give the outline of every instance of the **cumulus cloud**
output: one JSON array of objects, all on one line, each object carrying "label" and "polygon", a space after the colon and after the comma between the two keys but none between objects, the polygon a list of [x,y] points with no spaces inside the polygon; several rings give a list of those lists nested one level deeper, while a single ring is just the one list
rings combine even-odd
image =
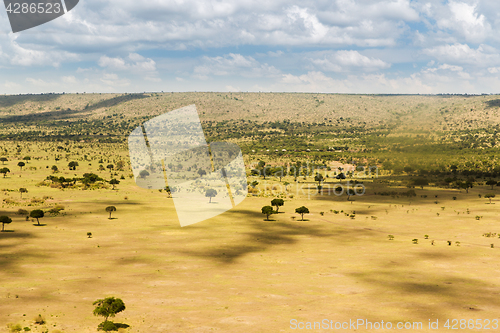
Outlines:
[{"label": "cumulus cloud", "polygon": [[156,72],[156,62],[150,58],[146,58],[136,53],[129,53],[127,60],[119,57],[112,58],[104,55],[99,58],[98,62],[99,66],[107,68],[114,70],[131,70],[137,72]]},{"label": "cumulus cloud", "polygon": [[[37,87],[51,91],[68,87],[89,91],[151,90],[186,89],[211,90],[216,80],[218,89],[236,90],[289,91],[358,92],[435,92],[461,90],[470,87],[484,87],[484,82],[496,84],[495,76],[500,72],[500,36],[499,1],[455,0],[334,0],[328,1],[306,0],[153,0],[146,2],[127,0],[89,1],[80,2],[69,14],[26,32],[0,35],[0,65],[7,90]],[[0,28],[8,30],[8,22],[0,20]],[[27,68],[43,74],[23,74]],[[499,86],[491,86],[489,91],[498,91]],[[51,74],[58,78],[52,81]]]},{"label": "cumulus cloud", "polygon": [[221,76],[236,75],[240,75],[244,77],[266,77],[278,75],[279,71],[273,66],[271,66],[266,63],[262,64],[250,56],[245,56],[238,54],[231,53],[223,56],[211,57],[206,56],[202,57],[202,64],[195,67],[193,71],[193,76],[200,79],[206,80],[211,75]]},{"label": "cumulus cloud", "polygon": [[372,71],[389,68],[391,65],[379,59],[367,57],[354,50],[341,50],[341,51],[325,53],[322,58],[314,59],[310,59],[312,63],[324,71],[343,72],[348,72],[353,70]]},{"label": "cumulus cloud", "polygon": [[475,49],[466,44],[456,43],[452,45],[442,45],[431,48],[425,48],[422,52],[435,58],[442,62],[461,64],[467,64],[481,67],[496,64],[500,64],[500,56],[495,49],[486,45],[481,45]]},{"label": "cumulus cloud", "polygon": [[121,78],[116,74],[105,74],[101,77],[100,81],[106,85],[108,86],[115,87],[126,87],[130,85],[130,81],[127,79]]},{"label": "cumulus cloud", "polygon": [[478,5],[474,4],[471,5],[463,2],[450,1],[448,4],[450,15],[437,20],[437,25],[441,28],[454,30],[461,34],[468,41],[477,43],[484,41],[491,30],[491,26],[484,15],[477,13],[476,9]]}]

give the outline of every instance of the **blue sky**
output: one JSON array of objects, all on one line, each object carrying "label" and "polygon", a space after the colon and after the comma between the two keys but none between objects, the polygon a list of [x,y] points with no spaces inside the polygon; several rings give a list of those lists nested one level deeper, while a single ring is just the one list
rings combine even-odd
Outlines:
[{"label": "blue sky", "polygon": [[153,0],[149,1],[113,0],[106,1],[80,0],[79,4],[67,14],[51,22],[16,34],[12,34],[5,10],[0,9],[0,93],[85,92],[200,91],[234,91],[356,93],[500,93],[500,1],[362,0],[234,0],[211,1],[189,0]]}]

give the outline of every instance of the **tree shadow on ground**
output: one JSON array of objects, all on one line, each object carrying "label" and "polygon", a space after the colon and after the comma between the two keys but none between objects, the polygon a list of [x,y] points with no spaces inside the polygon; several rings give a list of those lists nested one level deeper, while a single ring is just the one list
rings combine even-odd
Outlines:
[{"label": "tree shadow on ground", "polygon": [[93,111],[97,109],[103,108],[107,108],[111,107],[130,101],[138,99],[150,98],[148,97],[151,97],[142,93],[138,93],[136,94],[129,94],[118,96],[98,102],[98,103],[91,105],[85,109],[83,110],[88,111]]},{"label": "tree shadow on ground", "polygon": [[119,96],[104,100],[92,105],[88,106],[81,110],[73,110],[69,109],[37,113],[33,113],[22,115],[17,115],[2,117],[0,119],[2,123],[27,123],[51,120],[65,120],[79,117],[82,118],[87,114],[97,109],[110,107],[133,100],[146,98],[150,97],[144,94],[129,94],[125,95]]},{"label": "tree shadow on ground", "polygon": [[45,94],[43,95],[14,95],[0,96],[0,107],[5,108],[18,104],[24,103],[29,101],[32,102],[47,102],[55,100],[60,98],[61,94]]},{"label": "tree shadow on ground", "polygon": [[[331,226],[318,226],[303,224],[299,221],[291,222],[284,222],[266,221],[261,219],[260,213],[249,210],[239,210],[230,213],[235,215],[235,220],[247,221],[250,216],[253,222],[243,222],[246,227],[253,228],[254,231],[239,233],[238,239],[226,239],[228,244],[215,248],[212,247],[199,250],[195,250],[181,251],[182,254],[192,256],[213,260],[222,264],[232,264],[244,256],[254,252],[261,252],[267,249],[275,246],[296,244],[299,240],[299,236],[307,236],[321,238],[331,238],[338,242],[349,242],[358,237],[375,234],[368,230],[347,230],[339,228],[333,231]],[[198,232],[203,233],[206,227],[199,226],[192,229],[198,229]]]},{"label": "tree shadow on ground", "polygon": [[485,282],[480,278],[472,277],[468,273],[460,275],[453,270],[431,270],[419,269],[418,262],[422,260],[432,260],[439,264],[446,264],[457,259],[456,255],[446,255],[422,253],[415,255],[414,260],[397,260],[390,263],[380,261],[375,270],[352,272],[349,275],[366,284],[371,285],[370,289],[380,294],[382,290],[390,291],[390,298],[386,299],[381,298],[378,307],[383,307],[385,303],[390,306],[395,306],[399,303],[412,314],[412,318],[416,318],[427,321],[428,318],[446,318],[450,311],[474,311],[500,309],[500,303],[498,299],[498,285],[492,285]]},{"label": "tree shadow on ground", "polygon": [[499,107],[500,107],[500,99],[493,99],[495,100],[490,100],[485,102],[485,104],[486,104],[488,108]]},{"label": "tree shadow on ground", "polygon": [[4,272],[15,269],[16,263],[27,260],[30,258],[46,258],[46,255],[42,254],[39,250],[28,250],[24,249],[20,250],[16,250],[17,247],[25,245],[28,241],[28,240],[36,238],[32,233],[22,232],[0,232],[0,266]]}]

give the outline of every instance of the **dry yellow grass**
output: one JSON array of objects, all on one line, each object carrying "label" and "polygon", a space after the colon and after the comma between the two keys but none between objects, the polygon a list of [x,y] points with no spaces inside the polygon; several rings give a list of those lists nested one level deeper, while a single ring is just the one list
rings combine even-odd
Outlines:
[{"label": "dry yellow grass", "polygon": [[[4,207],[0,213],[12,216],[14,220],[0,236],[1,251],[0,260],[0,328],[12,322],[31,327],[35,332],[60,330],[64,332],[95,332],[100,319],[92,316],[92,302],[107,295],[123,298],[127,309],[113,320],[131,325],[130,332],[291,332],[290,320],[319,321],[326,318],[335,321],[363,318],[373,321],[422,321],[425,329],[429,319],[494,319],[499,312],[498,289],[497,248],[490,248],[491,242],[500,246],[500,240],[483,237],[483,233],[500,231],[496,228],[497,204],[488,205],[476,195],[483,189],[475,188],[467,194],[451,190],[417,190],[418,195],[426,193],[429,198],[396,199],[371,195],[373,188],[350,204],[345,197],[328,196],[305,198],[302,194],[287,201],[269,223],[259,209],[269,203],[271,198],[248,198],[236,208],[218,217],[184,228],[179,227],[172,202],[164,193],[136,188],[129,177],[114,190],[61,190],[34,186],[48,171],[42,170],[17,172],[1,180],[2,187],[16,188],[23,184],[29,189],[27,198],[50,195],[47,205],[64,204],[66,216],[45,217],[40,221],[47,226],[38,227],[13,214],[17,207]],[[304,204],[311,212],[303,222],[294,209]],[[40,313],[48,322],[41,326],[33,324],[32,318]],[[118,207],[110,221],[105,209],[109,204]],[[356,211],[355,219],[329,210]],[[396,236],[392,242],[387,239],[388,233]],[[414,238],[419,238],[419,244],[411,244]],[[9,197],[17,196],[16,192],[9,192]],[[476,215],[484,217],[475,221]]]}]

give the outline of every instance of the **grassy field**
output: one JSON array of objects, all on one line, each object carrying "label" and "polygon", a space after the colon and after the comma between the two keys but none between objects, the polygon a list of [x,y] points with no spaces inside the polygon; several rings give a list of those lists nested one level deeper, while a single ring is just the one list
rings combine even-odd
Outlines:
[{"label": "grassy field", "polygon": [[[142,120],[195,101],[206,132],[219,123],[219,129],[230,129],[236,119],[257,119],[262,129],[273,130],[269,122],[283,111],[292,128],[311,121],[307,141],[321,141],[322,133],[350,131],[351,125],[323,129],[321,124],[312,125],[311,111],[328,120],[330,111],[359,123],[367,117],[379,119],[354,136],[357,143],[341,153],[330,152],[275,154],[254,147],[266,145],[264,137],[219,138],[249,144],[244,158],[249,170],[260,159],[276,166],[299,160],[310,162],[321,161],[320,154],[330,156],[325,164],[334,168],[340,159],[380,159],[377,151],[360,153],[361,144],[384,126],[392,127],[374,143],[387,146],[391,136],[406,137],[411,118],[447,117],[443,110],[455,110],[447,130],[436,139],[457,137],[464,119],[483,119],[470,126],[485,130],[496,124],[498,96],[356,96],[297,94],[291,101],[290,94],[162,94],[144,97],[116,95],[7,96],[0,98],[4,164],[11,171],[0,178],[1,215],[9,215],[13,220],[0,235],[0,331],[9,332],[7,324],[11,323],[30,328],[32,332],[95,332],[102,319],[92,315],[94,301],[108,296],[120,297],[128,308],[111,320],[130,325],[126,332],[247,332],[344,331],[339,329],[293,330],[292,322],[352,321],[391,322],[422,323],[422,330],[414,326],[409,332],[445,331],[446,319],[486,320],[498,319],[500,290],[498,262],[499,252],[498,197],[489,202],[483,195],[499,192],[500,187],[485,186],[486,177],[476,177],[470,190],[438,185],[440,176],[429,175],[429,186],[411,188],[411,178],[423,175],[415,171],[398,173],[382,167],[378,177],[357,178],[367,187],[363,196],[317,195],[313,176],[277,179],[248,176],[248,182],[258,181],[255,192],[234,209],[212,219],[181,229],[171,197],[164,191],[139,189],[131,177],[125,137]],[[84,173],[94,173],[106,180],[113,178],[121,180],[114,191],[107,182],[65,188],[43,180],[48,176],[82,177]],[[460,154],[442,157],[448,171],[450,162],[485,151],[492,165],[482,165],[483,172],[494,172],[497,148],[493,147],[468,147]],[[276,195],[285,198],[285,205],[267,221],[261,211]],[[43,209],[46,213],[37,227],[35,221],[17,213],[18,209]],[[276,128],[272,138],[283,137],[293,143],[294,135]],[[310,211],[302,221],[294,208],[306,205]],[[404,192],[414,189],[416,196],[384,195],[380,192]],[[125,161],[123,171],[106,169],[107,164],[116,164]],[[47,323],[37,326],[33,318],[41,313]],[[65,207],[59,214],[48,214],[48,210],[57,206]],[[110,219],[105,209],[110,204],[117,208]],[[428,322],[439,320],[439,329],[429,330]],[[79,161],[76,170],[68,170],[69,161]],[[26,156],[31,156],[22,169],[16,165]],[[400,150],[395,158],[412,160]],[[40,140],[28,139],[39,131]],[[449,175],[463,178],[459,171]],[[21,198],[20,187],[28,189]],[[355,331],[368,332],[363,325]],[[336,184],[340,181],[327,179],[327,183]],[[394,329],[377,329],[384,333]],[[53,174],[52,165],[60,171]],[[283,191],[284,182],[291,183]]]}]

